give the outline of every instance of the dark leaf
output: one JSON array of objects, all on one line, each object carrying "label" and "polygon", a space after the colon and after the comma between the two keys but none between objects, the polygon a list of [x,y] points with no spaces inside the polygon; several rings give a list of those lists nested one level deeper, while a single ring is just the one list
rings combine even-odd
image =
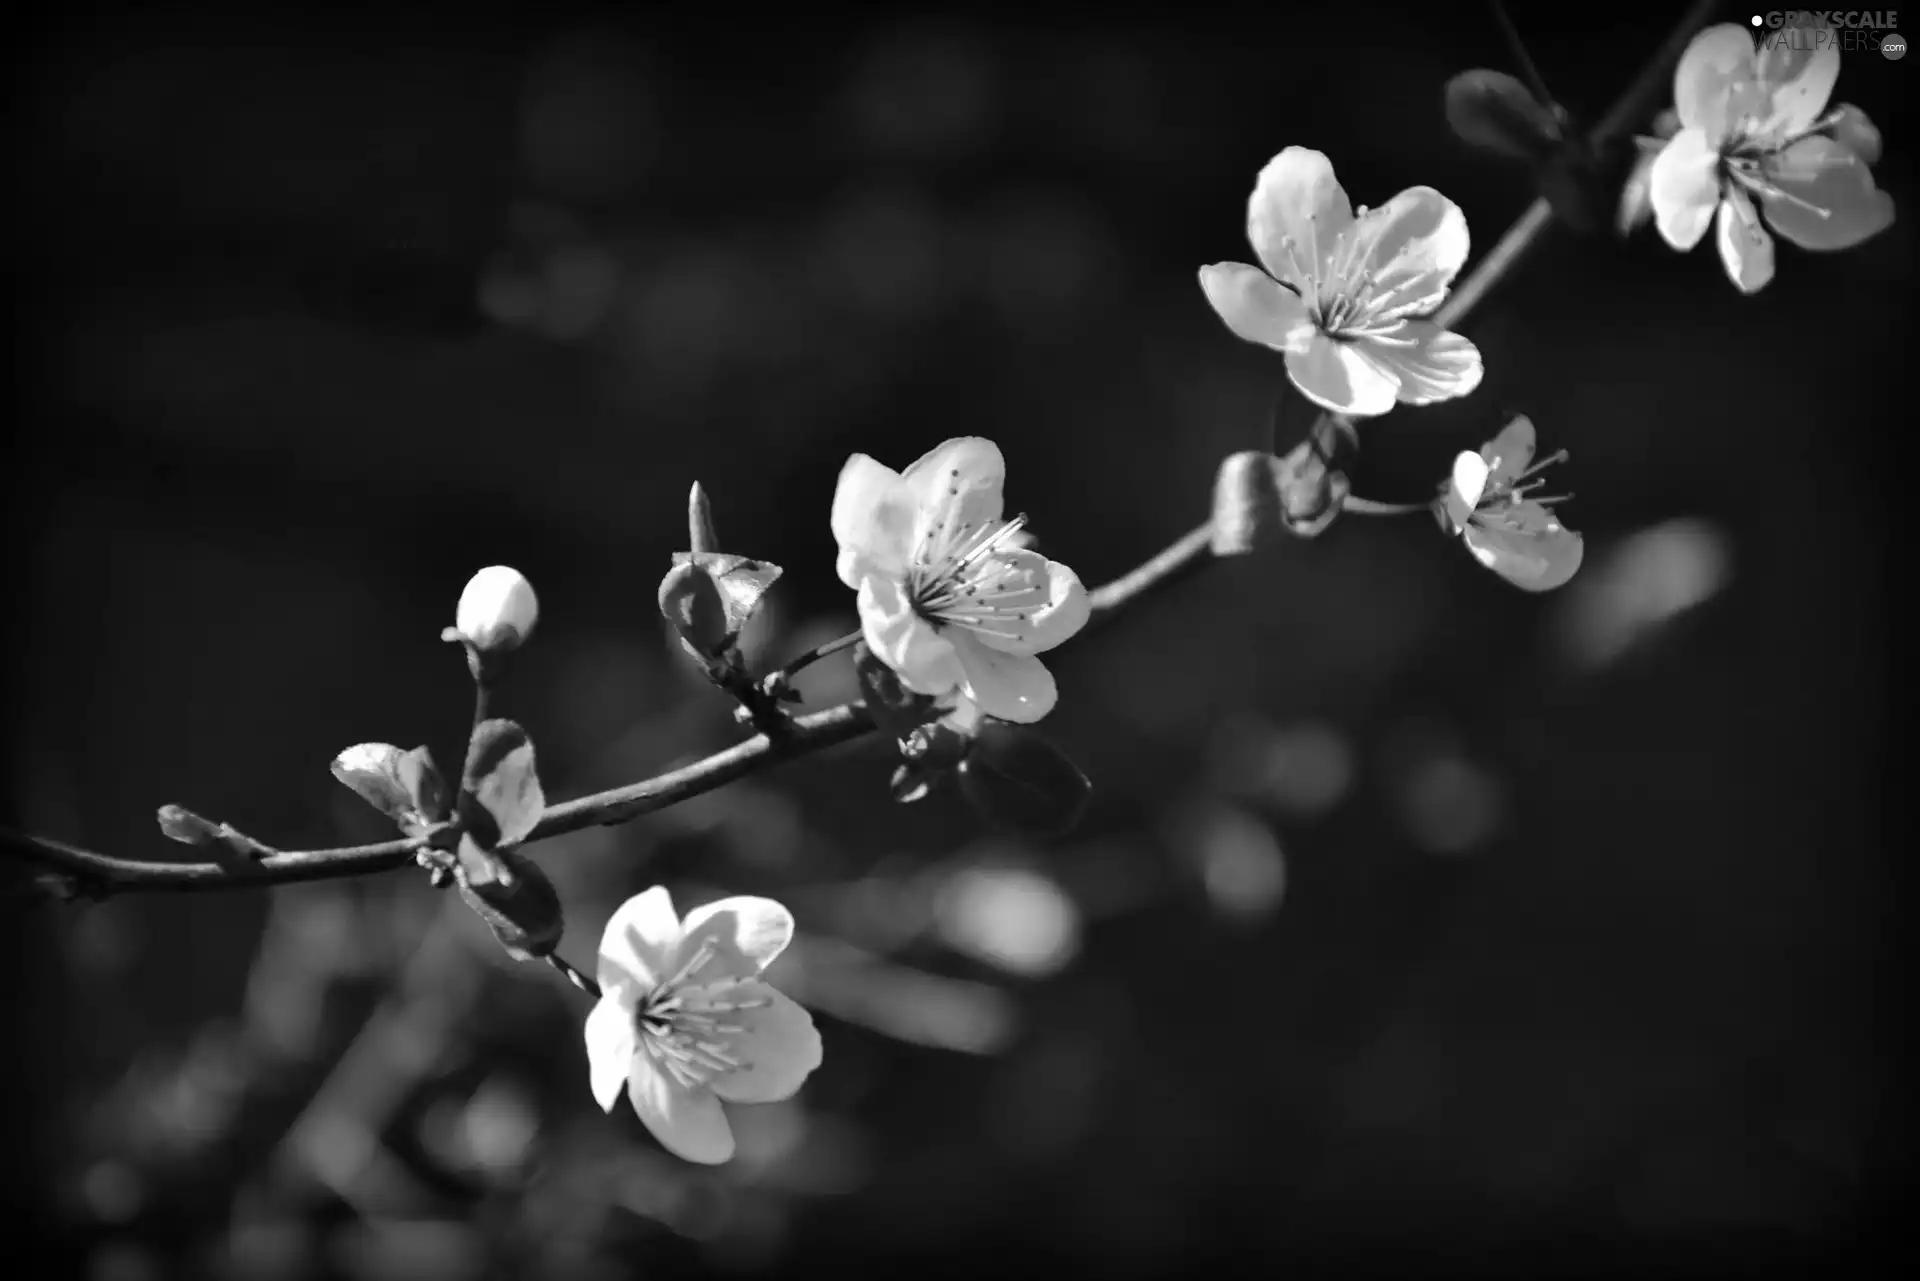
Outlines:
[{"label": "dark leaf", "polygon": [[1558,115],[1550,105],[1539,102],[1525,85],[1511,75],[1485,68],[1460,73],[1447,83],[1445,98],[1447,119],[1457,135],[1469,143],[1498,154],[1539,163],[1560,146],[1564,136]]},{"label": "dark leaf", "polygon": [[977,811],[993,825],[1018,833],[1037,836],[1060,835],[1074,827],[1084,813],[1091,791],[1090,781],[1062,751],[1028,728],[990,721],[977,733],[973,746],[956,771],[960,789]]}]

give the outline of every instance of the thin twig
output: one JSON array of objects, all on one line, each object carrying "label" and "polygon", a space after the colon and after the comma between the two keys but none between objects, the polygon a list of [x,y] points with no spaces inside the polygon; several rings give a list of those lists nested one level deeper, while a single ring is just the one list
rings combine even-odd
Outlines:
[{"label": "thin twig", "polygon": [[857,629],[849,633],[822,644],[802,654],[763,678],[761,685],[768,690],[776,690],[790,681],[792,677],[813,663],[851,646],[863,639],[864,631]]},{"label": "thin twig", "polygon": [[1537,66],[1534,62],[1502,0],[1489,0],[1497,22],[1537,101],[1543,107],[1552,108],[1554,101]]},{"label": "thin twig", "polygon": [[547,962],[567,978],[573,985],[597,1000],[602,996],[601,990],[597,983],[555,953],[547,953],[546,958]]}]

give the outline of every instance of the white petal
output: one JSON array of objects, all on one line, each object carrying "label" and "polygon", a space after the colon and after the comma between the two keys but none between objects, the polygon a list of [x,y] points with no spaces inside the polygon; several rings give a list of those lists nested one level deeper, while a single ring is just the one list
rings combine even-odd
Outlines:
[{"label": "white petal", "polygon": [[904,481],[917,506],[920,525],[915,529],[916,540],[926,525],[955,532],[1001,521],[1004,506],[1003,491],[1006,470],[1003,455],[993,441],[978,436],[950,439],[921,457],[904,471]]},{"label": "white petal", "polygon": [[995,631],[972,631],[973,635],[984,645],[1006,653],[1031,654],[1048,651],[1069,639],[1085,625],[1090,617],[1090,596],[1075,571],[1058,562],[1044,562],[1049,591],[1047,603],[1032,612],[1027,618],[1011,624],[1016,630],[1010,635]]},{"label": "white petal", "polygon": [[1760,224],[1758,214],[1744,191],[1733,187],[1719,204],[1716,233],[1717,248],[1728,276],[1743,293],[1754,293],[1767,284],[1774,274],[1774,248],[1772,238]]},{"label": "white petal", "polygon": [[918,507],[899,475],[865,454],[853,454],[844,465],[837,484],[831,512],[831,528],[840,550],[837,569],[845,585],[857,588],[865,571],[897,576],[905,574]]},{"label": "white petal", "polygon": [[1728,125],[1728,97],[1736,83],[1757,81],[1758,75],[1754,43],[1746,28],[1732,23],[1711,26],[1695,36],[1676,67],[1674,85],[1675,105],[1683,130],[1702,130],[1716,141],[1723,136]]},{"label": "white petal", "polygon": [[1483,369],[1480,353],[1470,340],[1425,320],[1404,321],[1385,341],[1358,340],[1355,345],[1366,359],[1389,374],[1397,384],[1396,398],[1402,403],[1421,405],[1468,395],[1480,385]]},{"label": "white petal", "polygon": [[[1832,94],[1841,63],[1836,33],[1820,19],[1816,27],[1800,27],[1794,39],[1776,37],[1763,41],[1757,57],[1757,75],[1762,86],[1768,91],[1770,112],[1763,128],[1773,138],[1793,137],[1804,132],[1822,115]],[[1826,34],[1814,36],[1816,29]]]},{"label": "white petal", "polygon": [[1362,217],[1355,232],[1369,241],[1364,262],[1372,280],[1369,293],[1374,306],[1387,315],[1414,315],[1431,310],[1445,300],[1451,283],[1468,257],[1470,241],[1465,215],[1455,203],[1430,187],[1409,188]]},{"label": "white petal", "polygon": [[1057,699],[1057,687],[1048,669],[1037,657],[991,650],[965,631],[954,631],[952,645],[963,674],[961,690],[987,715],[1011,722],[1026,724],[1040,720],[1051,711]]},{"label": "white petal", "polygon": [[961,680],[961,670],[950,640],[912,608],[898,582],[871,575],[861,583],[857,604],[865,640],[873,653],[895,671],[909,690],[938,697],[951,691]]},{"label": "white petal", "polygon": [[477,572],[465,586],[456,606],[456,629],[481,648],[491,648],[504,643],[508,649],[529,639],[538,618],[538,601],[530,583],[518,570],[507,566],[490,566]]},{"label": "white petal", "polygon": [[730,990],[729,1000],[767,1000],[766,1006],[733,1015],[747,1030],[733,1038],[730,1049],[743,1060],[744,1067],[716,1078],[711,1088],[723,1100],[736,1103],[770,1103],[791,1097],[823,1060],[822,1040],[807,1010],[765,983],[753,982]]},{"label": "white petal", "polygon": [[1868,166],[1856,153],[1837,141],[1818,135],[1800,140],[1771,159],[1765,176],[1792,199],[1762,197],[1761,205],[1766,221],[1776,232],[1801,248],[1819,251],[1848,249],[1886,229],[1894,221],[1895,209],[1891,194],[1877,189]]},{"label": "white petal", "polygon": [[1317,333],[1305,352],[1289,352],[1285,358],[1292,383],[1310,400],[1335,412],[1367,417],[1387,413],[1394,405],[1399,387],[1390,375],[1361,357],[1354,344],[1333,340]]},{"label": "white petal", "polygon": [[1480,455],[1489,466],[1492,483],[1505,487],[1516,483],[1531,463],[1537,448],[1535,427],[1526,415],[1516,415],[1494,438],[1483,446]]},{"label": "white petal", "polygon": [[1243,339],[1283,351],[1302,349],[1310,341],[1315,327],[1301,298],[1258,268],[1238,263],[1219,263],[1200,268],[1199,279],[1208,300],[1232,332]]},{"label": "white petal", "polygon": [[586,1017],[584,1031],[592,1094],[604,1111],[611,1111],[626,1080],[638,1044],[633,1007],[610,993],[603,995]]},{"label": "white petal", "polygon": [[1659,232],[1674,249],[1691,250],[1707,232],[1720,196],[1719,155],[1701,129],[1687,128],[1670,140],[1654,161],[1650,174],[1649,195]]},{"label": "white petal", "polygon": [[627,1094],[639,1117],[667,1150],[687,1161],[705,1164],[722,1164],[734,1155],[734,1140],[719,1099],[709,1089],[681,1087],[642,1051],[633,1056]]},{"label": "white petal", "polygon": [[639,993],[649,991],[672,973],[670,967],[682,935],[682,926],[665,887],[656,886],[625,901],[610,918],[603,933],[598,956],[597,979],[604,992],[620,987]]},{"label": "white petal", "polygon": [[1260,172],[1248,206],[1248,238],[1269,274],[1305,293],[1314,280],[1324,278],[1337,240],[1354,222],[1349,199],[1335,178],[1331,164],[1323,153],[1305,148],[1289,147],[1273,158]]},{"label": "white petal", "polygon": [[795,923],[790,911],[778,902],[761,897],[737,896],[718,900],[690,911],[683,923],[683,937],[675,960],[683,966],[700,948],[711,950],[714,959],[687,976],[690,983],[708,983],[724,979],[755,978],[785,950],[794,935]]},{"label": "white petal", "polygon": [[1514,585],[1530,591],[1553,590],[1571,579],[1583,559],[1583,541],[1580,535],[1564,527],[1538,504],[1521,503],[1510,516],[1510,523],[1484,525],[1477,520],[1465,530],[1464,540],[1475,558]]},{"label": "white petal", "polygon": [[1484,493],[1490,470],[1486,461],[1478,452],[1462,451],[1455,458],[1447,502],[1448,516],[1456,528],[1464,524]]}]

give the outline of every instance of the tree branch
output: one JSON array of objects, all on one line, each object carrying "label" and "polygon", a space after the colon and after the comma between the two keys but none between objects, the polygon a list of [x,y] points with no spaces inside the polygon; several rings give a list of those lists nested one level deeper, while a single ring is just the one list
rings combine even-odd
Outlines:
[{"label": "tree branch", "polygon": [[[407,865],[428,842],[427,837],[410,837],[377,844],[306,851],[277,851],[257,857],[191,863],[127,859],[98,853],[55,840],[0,828],[0,855],[49,869],[71,892],[94,895],[126,890],[187,891],[251,887],[374,873]],[[863,704],[854,702],[795,718],[777,740],[763,733],[686,766],[632,784],[563,802],[548,809],[526,843],[594,826],[615,825],[719,787],[772,764],[854,740],[875,727]],[[1134,570],[1091,592],[1092,623],[1104,622],[1131,603],[1187,577],[1212,560],[1210,522],[1194,528]],[[1433,318],[1444,327],[1459,323],[1521,259],[1552,221],[1552,210],[1543,198],[1534,202],[1475,267]],[[1644,117],[1690,38],[1714,14],[1716,0],[1699,0],[1593,133],[1596,146]],[[789,665],[796,671],[818,653]]]}]

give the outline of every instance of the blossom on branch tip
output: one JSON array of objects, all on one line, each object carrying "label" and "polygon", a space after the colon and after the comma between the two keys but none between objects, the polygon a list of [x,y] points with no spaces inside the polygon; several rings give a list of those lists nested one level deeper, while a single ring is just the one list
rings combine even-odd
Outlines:
[{"label": "blossom on branch tip", "polygon": [[1470,249],[1467,224],[1459,207],[1430,187],[1408,188],[1377,209],[1353,211],[1325,154],[1290,146],[1263,168],[1249,202],[1248,237],[1265,269],[1241,263],[1216,263],[1200,269],[1200,282],[1211,304],[1236,336],[1284,352],[1290,380],[1309,400],[1336,413],[1369,416],[1385,414],[1397,403],[1420,405],[1466,395],[1477,387],[1483,374],[1480,353],[1470,341],[1423,318],[1443,302]]},{"label": "blossom on branch tip", "polygon": [[455,632],[482,652],[509,652],[517,648],[530,637],[538,618],[538,602],[530,583],[520,572],[510,567],[497,565],[482,569],[471,578],[460,596],[456,612]]},{"label": "blossom on branch tip", "polygon": [[957,690],[988,716],[1021,723],[1037,722],[1051,710],[1057,698],[1055,682],[1037,656],[1078,633],[1090,616],[1090,598],[1074,571],[1017,543],[1025,516],[1003,521],[1004,460],[997,446],[981,437],[949,439],[899,474],[864,454],[852,455],[841,471],[831,515],[841,581],[856,591],[866,646],[914,693],[945,699]]},{"label": "blossom on branch tip", "polygon": [[792,1096],[822,1060],[821,1039],[807,1011],[760,978],[791,940],[795,922],[785,906],[763,898],[734,896],[695,909],[681,921],[665,888],[656,886],[622,904],[606,925],[599,952],[597,978],[603,995],[586,1019],[585,1038],[593,1096],[610,1113],[623,1085],[639,1118],[669,1151],[689,1161],[719,1165],[734,1155],[734,1139],[721,1103],[774,1103]]},{"label": "blossom on branch tip", "polygon": [[1584,552],[1581,536],[1560,524],[1551,507],[1566,496],[1535,498],[1530,493],[1545,482],[1531,478],[1546,467],[1567,457],[1564,450],[1531,465],[1535,447],[1535,431],[1529,419],[1520,415],[1478,452],[1464,451],[1456,457],[1451,479],[1443,486],[1434,508],[1444,528],[1460,536],[1477,561],[1515,585],[1530,591],[1547,591],[1565,584],[1578,569]]},{"label": "blossom on branch tip", "polygon": [[1783,30],[1757,48],[1747,30],[1736,24],[1721,24],[1703,30],[1684,53],[1675,74],[1675,105],[1680,127],[1658,152],[1646,173],[1647,195],[1660,234],[1675,250],[1692,250],[1714,223],[1718,250],[1728,276],[1742,292],[1753,293],[1770,282],[1774,268],[1772,231],[1803,248],[1818,251],[1849,249],[1885,229],[1894,219],[1892,196],[1876,188],[1868,167],[1879,151],[1879,134],[1857,107],[1826,110],[1841,63],[1833,38],[1790,40]]}]

